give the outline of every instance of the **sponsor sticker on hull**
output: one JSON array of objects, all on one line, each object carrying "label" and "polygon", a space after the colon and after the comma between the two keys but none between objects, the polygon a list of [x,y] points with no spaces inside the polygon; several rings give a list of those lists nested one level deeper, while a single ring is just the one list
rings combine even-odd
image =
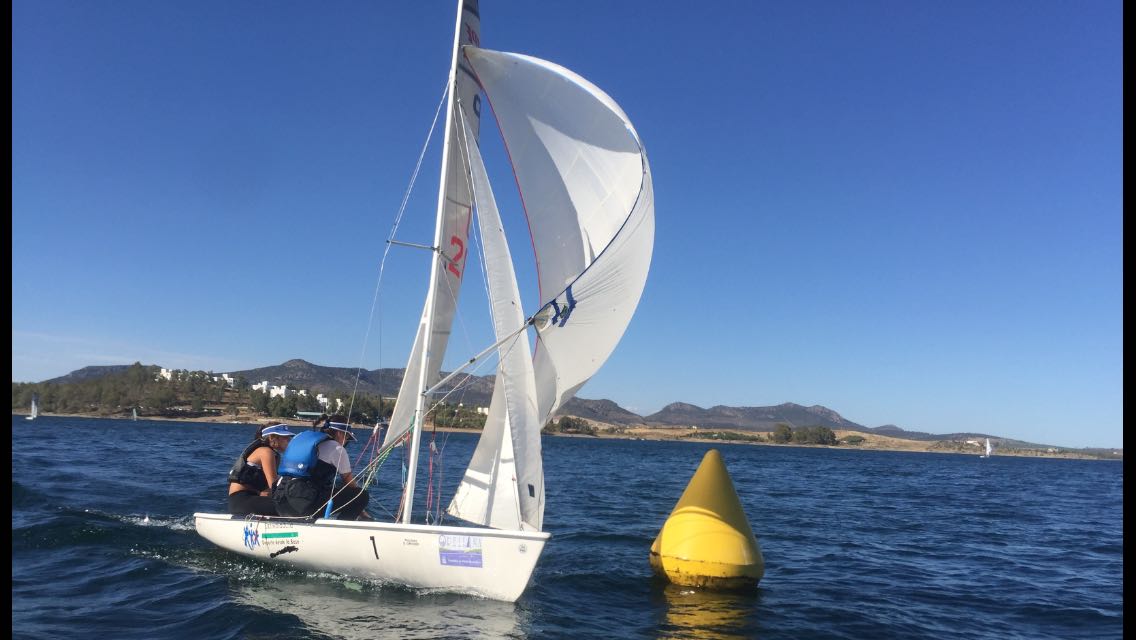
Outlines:
[{"label": "sponsor sticker on hull", "polygon": [[243,530],[243,542],[244,546],[251,550],[256,548],[260,543],[260,534],[257,528],[251,525],[246,525]]},{"label": "sponsor sticker on hull", "polygon": [[275,532],[271,533],[267,532],[261,534],[261,543],[270,547],[277,546],[296,545],[300,540],[300,536],[299,532],[293,531],[288,532]]},{"label": "sponsor sticker on hull", "polygon": [[441,565],[482,568],[482,558],[482,540],[480,536],[457,535],[439,535],[439,559]]},{"label": "sponsor sticker on hull", "polygon": [[242,533],[244,546],[250,550],[253,550],[260,546],[275,549],[281,547],[298,545],[300,541],[300,532],[293,530],[289,531],[271,530],[279,527],[262,527],[269,530],[262,531],[260,526],[250,524],[245,526]]}]

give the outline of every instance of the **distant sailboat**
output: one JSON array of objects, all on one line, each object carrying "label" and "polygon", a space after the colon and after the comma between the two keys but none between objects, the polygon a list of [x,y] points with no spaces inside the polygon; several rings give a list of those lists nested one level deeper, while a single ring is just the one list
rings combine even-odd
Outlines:
[{"label": "distant sailboat", "polygon": [[138,421],[138,416],[137,409],[136,407],[132,409],[132,420],[134,421]]},{"label": "distant sailboat", "polygon": [[39,413],[38,408],[38,396],[33,394],[31,402],[31,406],[30,413],[26,418],[28,420],[35,420],[38,416]]},{"label": "distant sailboat", "polygon": [[987,458],[991,457],[993,449],[989,438],[985,438],[985,453],[980,457]]}]

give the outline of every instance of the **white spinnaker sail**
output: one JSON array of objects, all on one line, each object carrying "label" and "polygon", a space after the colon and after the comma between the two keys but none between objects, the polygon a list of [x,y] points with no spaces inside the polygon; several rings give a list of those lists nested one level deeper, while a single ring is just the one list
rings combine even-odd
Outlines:
[{"label": "white spinnaker sail", "polygon": [[595,373],[611,353],[626,328],[642,294],[653,249],[654,219],[653,190],[649,166],[636,132],[619,106],[604,92],[575,73],[553,63],[528,56],[466,47],[466,56],[490,102],[505,141],[523,201],[537,261],[541,305],[549,305],[538,314],[538,340],[534,362],[540,424],[544,422]]},{"label": "white spinnaker sail", "polygon": [[467,521],[499,529],[520,530],[540,530],[542,526],[544,495],[540,434],[543,423],[537,416],[534,370],[527,332],[517,332],[525,323],[514,267],[497,207],[475,139],[470,135],[468,149],[478,224],[481,237],[495,334],[500,345],[493,397],[481,438],[447,512]]},{"label": "white spinnaker sail", "polygon": [[[461,55],[461,46],[479,43],[480,23],[476,2],[462,2],[457,30],[453,66],[453,83],[447,109],[439,203],[439,212],[434,243],[442,254],[434,259],[440,261],[423,312],[384,442],[388,444],[403,436],[412,426],[416,402],[423,389],[420,383],[423,363],[422,353],[426,331],[431,331],[426,380],[427,387],[437,381],[454,319],[468,252],[468,234],[471,216],[471,195],[468,189],[468,169],[463,154],[458,152],[459,139],[462,135],[454,108],[455,98],[472,107],[466,112],[475,141],[480,129],[480,91]],[[433,315],[429,314],[431,298],[433,302]]]}]

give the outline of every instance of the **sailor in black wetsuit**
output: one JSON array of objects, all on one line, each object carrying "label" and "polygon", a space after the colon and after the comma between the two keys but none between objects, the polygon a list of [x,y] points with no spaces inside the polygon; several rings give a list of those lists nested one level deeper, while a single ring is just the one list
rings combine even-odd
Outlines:
[{"label": "sailor in black wetsuit", "polygon": [[238,457],[229,473],[229,490],[228,499],[229,513],[236,515],[277,515],[276,507],[270,496],[270,489],[276,482],[279,456],[286,448],[290,439],[295,435],[283,424],[259,428],[256,437]]}]

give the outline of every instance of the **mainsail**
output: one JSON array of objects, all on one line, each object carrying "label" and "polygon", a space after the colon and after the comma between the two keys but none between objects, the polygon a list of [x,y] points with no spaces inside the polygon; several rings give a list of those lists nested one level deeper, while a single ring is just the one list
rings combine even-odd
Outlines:
[{"label": "mainsail", "polygon": [[[448,100],[438,205],[439,214],[435,232],[434,245],[441,254],[434,259],[426,301],[384,443],[389,444],[399,439],[412,428],[417,400],[425,388],[437,381],[454,318],[468,254],[468,237],[472,205],[468,182],[469,169],[464,154],[458,152],[460,131],[455,110],[455,100],[472,106],[467,115],[474,141],[480,129],[480,103],[479,88],[461,58],[461,46],[480,43],[480,20],[476,1],[466,0],[459,11],[449,86],[454,95]],[[422,357],[428,341],[429,345],[427,357]]]}]

